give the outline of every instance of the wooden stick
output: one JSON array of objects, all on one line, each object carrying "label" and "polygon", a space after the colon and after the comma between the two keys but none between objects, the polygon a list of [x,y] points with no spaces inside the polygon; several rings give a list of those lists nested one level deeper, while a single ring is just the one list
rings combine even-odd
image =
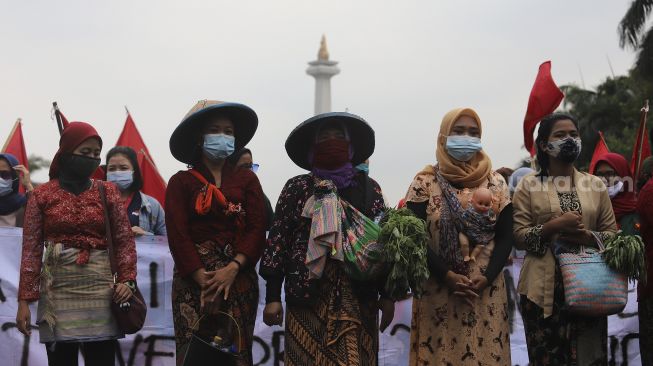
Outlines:
[{"label": "wooden stick", "polygon": [[640,125],[638,131],[642,132],[641,137],[639,136],[637,137],[639,146],[637,153],[636,165],[634,174],[635,180],[639,176],[642,154],[644,139],[649,137],[644,134],[646,124],[647,116],[649,109],[649,100],[647,99],[644,106],[641,110],[640,119]]}]

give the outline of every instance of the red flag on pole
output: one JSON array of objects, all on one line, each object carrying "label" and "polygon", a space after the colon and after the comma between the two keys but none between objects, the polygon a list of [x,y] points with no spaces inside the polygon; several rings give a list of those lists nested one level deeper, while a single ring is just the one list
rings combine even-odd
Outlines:
[{"label": "red flag on pole", "polygon": [[128,110],[127,117],[122,131],[115,146],[127,146],[132,148],[137,154],[139,167],[140,167],[143,180],[143,187],[142,191],[146,194],[151,196],[158,200],[163,206],[165,199],[166,183],[160,175],[152,158]]},{"label": "red flag on pole", "polygon": [[[8,153],[14,155],[18,159],[19,163],[29,169],[28,163],[28,159],[25,146],[24,141],[22,130],[22,121],[19,117],[15,123],[2,149],[2,153]],[[24,192],[24,188],[22,184],[19,185],[20,192]]]},{"label": "red flag on pole", "polygon": [[646,124],[647,115],[649,108],[647,99],[643,108],[642,108],[640,116],[640,122],[637,133],[630,165],[631,170],[634,174],[636,179],[639,175],[640,168],[644,159],[651,156],[651,152]]},{"label": "red flag on pole", "polygon": [[591,174],[594,174],[594,170],[597,162],[602,155],[609,153],[610,151],[605,141],[603,133],[599,130],[599,139],[596,144],[592,157],[589,170]]},{"label": "red flag on pole", "polygon": [[555,83],[551,74],[551,61],[546,61],[540,65],[539,70],[531,91],[528,103],[527,111],[524,120],[523,130],[524,136],[524,145],[533,157],[536,151],[534,144],[533,134],[536,126],[542,118],[549,114],[553,113],[560,104],[564,96],[562,92]]},{"label": "red flag on pole", "polygon": [[11,154],[15,156],[18,160],[21,165],[23,165],[29,169],[28,164],[28,159],[24,142],[22,130],[22,120],[19,118],[15,123],[2,149],[2,152]]},{"label": "red flag on pole", "polygon": [[127,110],[127,117],[122,131],[115,146],[127,146],[133,148],[139,155],[142,149],[151,161],[151,156],[129,112]]}]

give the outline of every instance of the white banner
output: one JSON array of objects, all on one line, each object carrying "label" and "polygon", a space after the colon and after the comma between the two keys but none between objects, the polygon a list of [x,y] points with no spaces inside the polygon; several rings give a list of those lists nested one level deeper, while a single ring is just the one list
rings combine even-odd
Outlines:
[{"label": "white banner", "polygon": [[[138,264],[138,284],[148,304],[148,314],[145,327],[140,333],[120,340],[120,354],[117,364],[123,366],[175,366],[171,300],[171,284],[173,263],[165,237],[142,237],[137,240]],[[15,318],[17,307],[17,291],[21,252],[22,230],[13,228],[0,228],[0,345],[1,365],[36,366],[47,365],[45,347],[39,343],[37,329],[33,330],[31,338],[25,337],[15,328]],[[609,317],[609,359],[613,365],[640,365],[636,292],[631,285],[628,305],[622,313]],[[407,365],[408,361],[411,311],[411,299],[396,304],[394,323],[380,337],[379,365]],[[283,365],[283,329],[279,327],[269,327],[262,323],[262,312],[264,305],[264,282],[260,280],[261,295],[255,332],[254,365]],[[513,365],[527,365],[528,361],[523,328],[515,288],[522,260],[517,259],[512,266],[507,267],[504,271],[507,281],[511,306],[511,344]],[[36,313],[35,305],[32,310],[33,320]]]}]

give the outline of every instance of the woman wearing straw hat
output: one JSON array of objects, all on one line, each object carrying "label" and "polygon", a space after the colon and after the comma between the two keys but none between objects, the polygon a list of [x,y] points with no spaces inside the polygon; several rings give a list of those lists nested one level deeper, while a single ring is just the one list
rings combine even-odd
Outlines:
[{"label": "woman wearing straw hat", "polygon": [[[114,366],[116,352],[115,339],[124,337],[111,311],[111,302],[123,303],[132,297],[136,276],[136,256],[135,245],[128,219],[123,207],[118,189],[113,185],[89,179],[99,166],[102,141],[93,126],[83,122],[72,122],[63,130],[58,150],[49,169],[50,181],[36,188],[27,202],[23,235],[23,245],[18,296],[19,304],[16,321],[18,329],[26,335],[30,335],[31,315],[28,303],[38,300],[38,320],[40,341],[46,344],[49,366],[77,365],[79,350],[83,353],[86,365]],[[114,256],[117,264],[117,284],[114,285],[106,239],[107,235],[112,235]],[[105,207],[102,197],[102,188],[105,194],[111,234],[106,232]]]},{"label": "woman wearing straw hat", "polygon": [[[512,248],[512,208],[507,185],[500,174],[493,171],[490,159],[482,149],[481,141],[482,129],[481,120],[475,111],[469,108],[460,108],[449,111],[443,118],[437,140],[436,156],[437,166],[429,165],[416,175],[406,195],[407,207],[426,220],[429,232],[428,260],[431,277],[425,284],[425,294],[419,299],[413,299],[410,365],[511,365],[506,286],[502,270]],[[470,204],[474,192],[482,189],[489,190],[492,196],[492,211],[481,219],[467,222],[462,214]],[[485,245],[474,261],[465,260],[459,240],[459,232],[464,232],[471,241],[481,244],[488,242],[488,237],[493,237],[494,244]]]},{"label": "woman wearing straw hat", "polygon": [[[170,140],[170,150],[176,159],[189,165],[190,169],[176,173],[170,180],[166,192],[166,222],[169,245],[175,264],[173,279],[172,301],[178,364],[182,364],[193,333],[210,342],[216,334],[221,337],[224,347],[235,347],[239,365],[252,365],[251,351],[258,299],[258,278],[254,269],[265,244],[265,229],[266,217],[262,188],[255,174],[248,169],[237,169],[227,159],[234,151],[243,148],[254,136],[258,123],[256,113],[246,105],[203,100],[194,106],[173,133]],[[230,321],[233,316],[237,324]]]},{"label": "woman wearing straw hat", "polygon": [[281,301],[281,288],[284,281],[286,302],[284,364],[288,366],[299,365],[376,365],[378,349],[378,308],[383,311],[380,329],[385,329],[391,322],[394,312],[394,303],[388,299],[379,299],[378,284],[356,282],[347,276],[335,253],[315,257],[314,239],[319,229],[331,227],[335,238],[342,234],[342,226],[336,225],[330,219],[316,220],[317,200],[325,207],[331,204],[325,199],[315,198],[328,187],[330,197],[345,201],[370,219],[378,218],[385,210],[380,186],[365,174],[356,171],[354,167],[367,159],[374,151],[374,131],[362,118],[348,113],[335,112],[318,115],[304,122],[292,131],[285,144],[286,150],[293,162],[311,173],[297,176],[287,182],[278,200],[274,220],[259,271],[266,281],[266,304],[263,321],[269,325],[282,325],[284,316]]}]

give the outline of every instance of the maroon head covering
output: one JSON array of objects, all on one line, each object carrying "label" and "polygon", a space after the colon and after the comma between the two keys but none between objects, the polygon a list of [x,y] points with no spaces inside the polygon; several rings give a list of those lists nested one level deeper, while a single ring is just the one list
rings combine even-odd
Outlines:
[{"label": "maroon head covering", "polygon": [[624,185],[623,190],[614,197],[611,200],[615,216],[618,222],[624,215],[636,212],[637,201],[633,184],[634,182],[628,161],[621,154],[611,153],[606,153],[598,159],[595,165],[595,170],[599,163],[606,163],[613,168],[618,176],[624,178],[631,178],[623,180]]},{"label": "maroon head covering", "polygon": [[54,179],[58,178],[59,172],[59,161],[62,154],[71,153],[84,141],[90,138],[96,138],[100,141],[100,145],[102,145],[102,140],[94,127],[87,123],[83,122],[71,122],[64,130],[60,138],[59,148],[52,161],[49,172],[50,179]]}]

